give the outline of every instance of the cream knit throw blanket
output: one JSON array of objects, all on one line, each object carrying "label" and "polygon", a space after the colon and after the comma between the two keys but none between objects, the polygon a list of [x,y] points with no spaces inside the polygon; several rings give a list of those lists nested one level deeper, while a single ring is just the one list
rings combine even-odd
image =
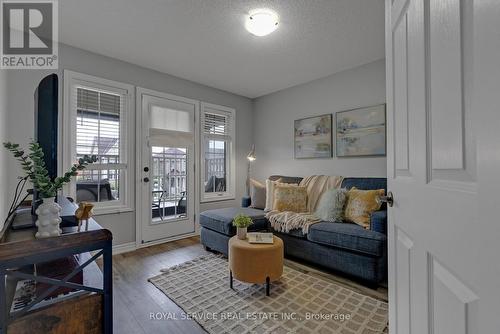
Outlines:
[{"label": "cream knit throw blanket", "polygon": [[300,186],[306,187],[308,198],[307,209],[308,207],[308,212],[302,213],[298,213],[287,211],[280,212],[274,210],[267,213],[266,216],[274,230],[287,233],[294,229],[302,229],[303,234],[307,234],[310,226],[321,221],[314,214],[316,207],[321,196],[325,191],[334,188],[339,188],[342,182],[343,178],[339,176],[314,175],[305,178],[300,182]]}]

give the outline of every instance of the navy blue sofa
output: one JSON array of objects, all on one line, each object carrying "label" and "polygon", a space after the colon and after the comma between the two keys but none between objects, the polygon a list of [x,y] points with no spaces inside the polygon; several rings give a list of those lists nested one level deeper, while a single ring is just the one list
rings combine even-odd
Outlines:
[{"label": "navy blue sofa", "polygon": [[[312,225],[307,235],[303,235],[301,230],[294,230],[289,233],[272,232],[284,240],[285,256],[300,259],[325,268],[346,274],[372,285],[378,284],[385,281],[387,277],[387,211],[385,206],[380,210],[371,215],[371,225],[369,230],[355,224],[340,222],[341,223],[322,222]],[[201,242],[208,249],[228,255],[228,240],[237,233],[232,225],[233,218],[238,214],[244,214],[249,216],[255,221],[248,231],[257,231],[270,230],[271,228],[263,210],[246,207],[234,207],[204,211],[200,216],[201,236]],[[348,189],[354,187],[365,190],[382,189],[387,189],[386,178],[354,178],[350,177],[343,180],[341,187]],[[297,181],[297,177],[287,179]]]}]

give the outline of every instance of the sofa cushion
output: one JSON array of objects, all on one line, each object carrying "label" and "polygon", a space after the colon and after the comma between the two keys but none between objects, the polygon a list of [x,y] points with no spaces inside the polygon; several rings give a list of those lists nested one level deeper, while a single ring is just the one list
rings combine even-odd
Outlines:
[{"label": "sofa cushion", "polygon": [[263,230],[267,229],[268,223],[263,210],[251,208],[231,207],[229,208],[225,208],[209,210],[205,211],[200,214],[200,225],[208,229],[216,231],[231,236],[235,234],[236,228],[232,224],[233,219],[236,215],[241,214],[249,216],[255,222],[247,230],[254,231]]},{"label": "sofa cushion", "polygon": [[379,211],[373,212],[370,218],[370,230],[378,232],[387,235],[387,212],[386,210],[383,210]]},{"label": "sofa cushion", "polygon": [[349,223],[341,223],[321,222],[316,224],[311,225],[307,236],[307,240],[317,243],[363,253],[375,256],[382,256],[385,252],[386,236],[381,233],[365,229],[358,225]]},{"label": "sofa cushion", "polygon": [[272,228],[273,233],[278,235],[283,234],[287,234],[285,235],[292,236],[297,238],[306,239],[307,237],[307,235],[303,233],[302,229],[301,228],[297,229],[293,229],[288,232],[279,232],[275,230]]},{"label": "sofa cushion", "polygon": [[342,180],[341,188],[351,189],[353,187],[363,190],[372,190],[383,189],[387,191],[387,178],[361,177],[347,177]]},{"label": "sofa cushion", "polygon": [[272,181],[275,181],[280,180],[281,183],[295,184],[299,185],[303,178],[301,177],[286,176],[278,175],[270,175],[268,179]]}]

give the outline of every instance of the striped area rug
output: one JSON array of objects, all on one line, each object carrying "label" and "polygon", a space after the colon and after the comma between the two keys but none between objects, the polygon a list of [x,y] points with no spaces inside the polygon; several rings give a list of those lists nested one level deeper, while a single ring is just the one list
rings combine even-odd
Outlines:
[{"label": "striped area rug", "polygon": [[282,278],[271,285],[271,294],[268,298],[265,294],[265,285],[247,284],[234,280],[234,291],[229,288],[229,274],[227,260],[214,254],[210,254],[162,271],[161,275],[148,279],[152,283],[180,307],[185,312],[184,316],[198,322],[207,332],[215,334],[228,333],[294,333],[307,334],[311,333],[328,334],[366,334],[385,333],[388,321],[388,304],[358,293],[339,285],[285,266]]}]

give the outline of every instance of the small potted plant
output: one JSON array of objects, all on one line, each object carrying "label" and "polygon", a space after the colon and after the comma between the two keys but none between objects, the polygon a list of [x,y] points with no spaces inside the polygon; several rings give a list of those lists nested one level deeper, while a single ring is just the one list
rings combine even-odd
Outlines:
[{"label": "small potted plant", "polygon": [[37,208],[36,213],[38,216],[36,223],[38,230],[35,236],[38,238],[42,238],[54,236],[59,236],[61,232],[59,225],[61,221],[60,215],[61,207],[55,201],[58,192],[63,186],[71,181],[71,177],[75,176],[88,165],[97,161],[96,156],[85,156],[79,159],[62,177],[50,178],[43,158],[44,156],[43,150],[37,142],[33,141],[29,144],[29,153],[25,153],[18,144],[7,142],[3,144],[6,149],[9,150],[20,163],[22,168],[32,183],[34,188],[39,193],[43,203]]},{"label": "small potted plant", "polygon": [[234,218],[233,222],[233,226],[237,227],[237,235],[238,239],[243,240],[247,239],[246,238],[247,230],[248,226],[252,225],[253,223],[252,219],[248,216],[247,215],[239,214]]}]

